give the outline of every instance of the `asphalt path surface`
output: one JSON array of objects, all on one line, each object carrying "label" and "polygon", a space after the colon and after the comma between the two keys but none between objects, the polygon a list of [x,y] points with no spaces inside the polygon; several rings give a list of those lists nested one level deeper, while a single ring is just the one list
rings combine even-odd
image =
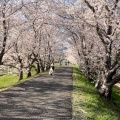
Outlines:
[{"label": "asphalt path surface", "polygon": [[71,67],[62,67],[55,70],[54,75],[50,75],[46,74],[40,76],[25,82],[19,85],[17,85],[9,89],[2,92],[0,92],[0,120],[72,120],[72,92],[73,88],[72,84],[73,84],[72,78],[73,68]]}]

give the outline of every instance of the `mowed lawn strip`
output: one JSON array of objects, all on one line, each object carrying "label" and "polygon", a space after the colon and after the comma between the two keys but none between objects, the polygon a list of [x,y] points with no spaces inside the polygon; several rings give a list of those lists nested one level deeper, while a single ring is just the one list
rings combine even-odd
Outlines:
[{"label": "mowed lawn strip", "polygon": [[84,76],[79,70],[77,67],[74,67],[74,71],[73,76],[74,79],[73,83],[74,87],[73,90],[73,120],[120,120],[120,91],[114,88],[113,90],[112,99],[111,101],[107,101],[102,99],[98,94],[96,88],[95,90],[94,85],[90,84]]},{"label": "mowed lawn strip", "polygon": [[[18,80],[19,78],[17,74],[9,74],[1,76],[0,77],[0,91],[2,91],[6,89],[8,89],[8,88],[21,83],[31,79],[35,77],[42,75],[40,74],[44,74],[48,73],[48,70],[44,72],[40,72],[42,73],[36,75],[35,73],[36,73],[34,69],[32,69],[31,73],[32,71],[32,76],[28,78],[27,79],[25,74],[24,73],[24,78],[22,80]],[[55,63],[55,69],[59,68],[59,66],[60,68],[59,63]]]},{"label": "mowed lawn strip", "polygon": [[40,72],[42,73],[35,75],[37,74],[34,74],[30,77],[28,78],[27,79],[25,74],[24,77],[22,80],[17,80],[19,79],[18,75],[14,74],[11,74],[0,76],[0,91],[4,90],[8,88],[21,83],[31,79],[35,77],[40,76],[42,74],[44,74],[48,72],[48,71],[44,72]]}]

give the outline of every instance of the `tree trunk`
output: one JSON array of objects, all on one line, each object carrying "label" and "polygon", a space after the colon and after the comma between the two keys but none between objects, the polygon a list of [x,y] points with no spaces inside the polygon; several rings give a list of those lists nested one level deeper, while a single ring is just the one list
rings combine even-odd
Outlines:
[{"label": "tree trunk", "polygon": [[112,87],[110,85],[106,84],[102,84],[102,86],[98,89],[100,96],[101,96],[107,99],[108,100],[112,99],[111,98],[112,91]]},{"label": "tree trunk", "polygon": [[112,91],[112,87],[110,83],[106,83],[104,82],[108,80],[105,79],[103,80],[99,80],[97,81],[95,86],[97,89],[101,97],[106,98],[104,99],[110,100],[111,98]]},{"label": "tree trunk", "polygon": [[41,68],[43,73],[45,70],[43,66]]},{"label": "tree trunk", "polygon": [[37,74],[41,73],[40,72],[40,66],[38,62],[37,64]]},{"label": "tree trunk", "polygon": [[40,64],[42,72],[46,71],[45,70],[44,64],[42,60],[40,58]]},{"label": "tree trunk", "polygon": [[2,26],[3,24],[3,40],[2,49],[0,53],[0,64],[2,64],[2,60],[5,52],[5,50],[7,39],[7,28],[6,17],[5,12],[6,4],[4,2],[4,6],[2,12],[3,22]]},{"label": "tree trunk", "polygon": [[92,77],[92,74],[90,70],[91,70],[89,65],[89,61],[86,57],[85,60],[85,72],[84,73],[88,81],[90,82],[94,81]]},{"label": "tree trunk", "polygon": [[62,66],[62,61],[60,61],[60,66]]},{"label": "tree trunk", "polygon": [[41,62],[41,69],[43,73],[45,70],[44,66]]},{"label": "tree trunk", "polygon": [[20,70],[19,76],[19,80],[22,80],[23,78],[23,70]]},{"label": "tree trunk", "polygon": [[30,77],[31,77],[31,70],[29,69],[27,74],[27,78]]},{"label": "tree trunk", "polygon": [[50,68],[50,64],[49,64],[46,66],[46,70],[49,70]]},{"label": "tree trunk", "polygon": [[90,82],[94,81],[92,77],[92,72],[91,74],[89,66],[86,65],[86,71],[85,69],[86,73],[86,76],[89,82]]}]

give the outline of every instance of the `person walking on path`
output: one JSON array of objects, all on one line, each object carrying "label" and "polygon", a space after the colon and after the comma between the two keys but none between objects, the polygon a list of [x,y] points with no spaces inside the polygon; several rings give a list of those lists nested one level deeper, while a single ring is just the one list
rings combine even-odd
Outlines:
[{"label": "person walking on path", "polygon": [[52,63],[49,71],[49,75],[53,75],[54,69],[54,64]]}]

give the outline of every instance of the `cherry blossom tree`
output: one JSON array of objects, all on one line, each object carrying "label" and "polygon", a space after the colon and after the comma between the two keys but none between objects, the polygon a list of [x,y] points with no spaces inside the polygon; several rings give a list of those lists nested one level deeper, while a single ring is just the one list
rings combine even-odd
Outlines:
[{"label": "cherry blossom tree", "polygon": [[0,32],[1,36],[0,47],[0,64],[3,64],[3,57],[8,50],[12,47],[12,44],[7,44],[9,39],[10,39],[9,37],[11,33],[9,32],[11,28],[13,14],[14,16],[23,6],[20,2],[18,5],[17,1],[3,0],[0,2],[0,26],[1,30]]},{"label": "cherry blossom tree", "polygon": [[120,20],[119,22],[120,16],[120,10],[119,5],[120,7],[120,2],[117,0],[110,1],[106,0],[99,1],[95,0],[91,1],[89,0],[85,0],[81,1],[77,0],[77,5],[71,4],[75,2],[69,1],[68,1],[64,8],[62,11],[58,11],[57,15],[63,19],[61,23],[65,27],[63,27],[65,31],[64,33],[70,38],[69,42],[73,47],[76,52],[77,58],[78,63],[80,67],[89,80],[92,80],[97,77],[97,78],[95,86],[100,94],[102,96],[108,99],[110,99],[111,98],[112,88],[116,83],[120,81],[120,76],[118,70],[119,72],[120,64],[119,60],[120,58]]},{"label": "cherry blossom tree", "polygon": [[[59,15],[67,21],[69,22],[69,24],[64,21],[64,25],[66,25],[66,29],[70,34],[74,48],[76,48],[76,53],[77,51],[79,65],[81,66],[81,62],[79,61],[82,61],[82,67],[85,74],[89,79],[93,79],[95,75],[97,78],[95,86],[100,94],[102,96],[108,99],[110,99],[113,85],[120,81],[120,77],[119,72],[120,64],[119,60],[120,56],[120,23],[119,19],[120,19],[119,7],[120,3],[118,0],[110,1],[105,1],[107,0],[99,1],[95,0],[91,1],[89,0],[85,0],[83,1],[78,1],[78,5],[72,7],[71,6],[69,11],[68,8],[65,12]],[[70,11],[72,8],[72,12]]]}]

